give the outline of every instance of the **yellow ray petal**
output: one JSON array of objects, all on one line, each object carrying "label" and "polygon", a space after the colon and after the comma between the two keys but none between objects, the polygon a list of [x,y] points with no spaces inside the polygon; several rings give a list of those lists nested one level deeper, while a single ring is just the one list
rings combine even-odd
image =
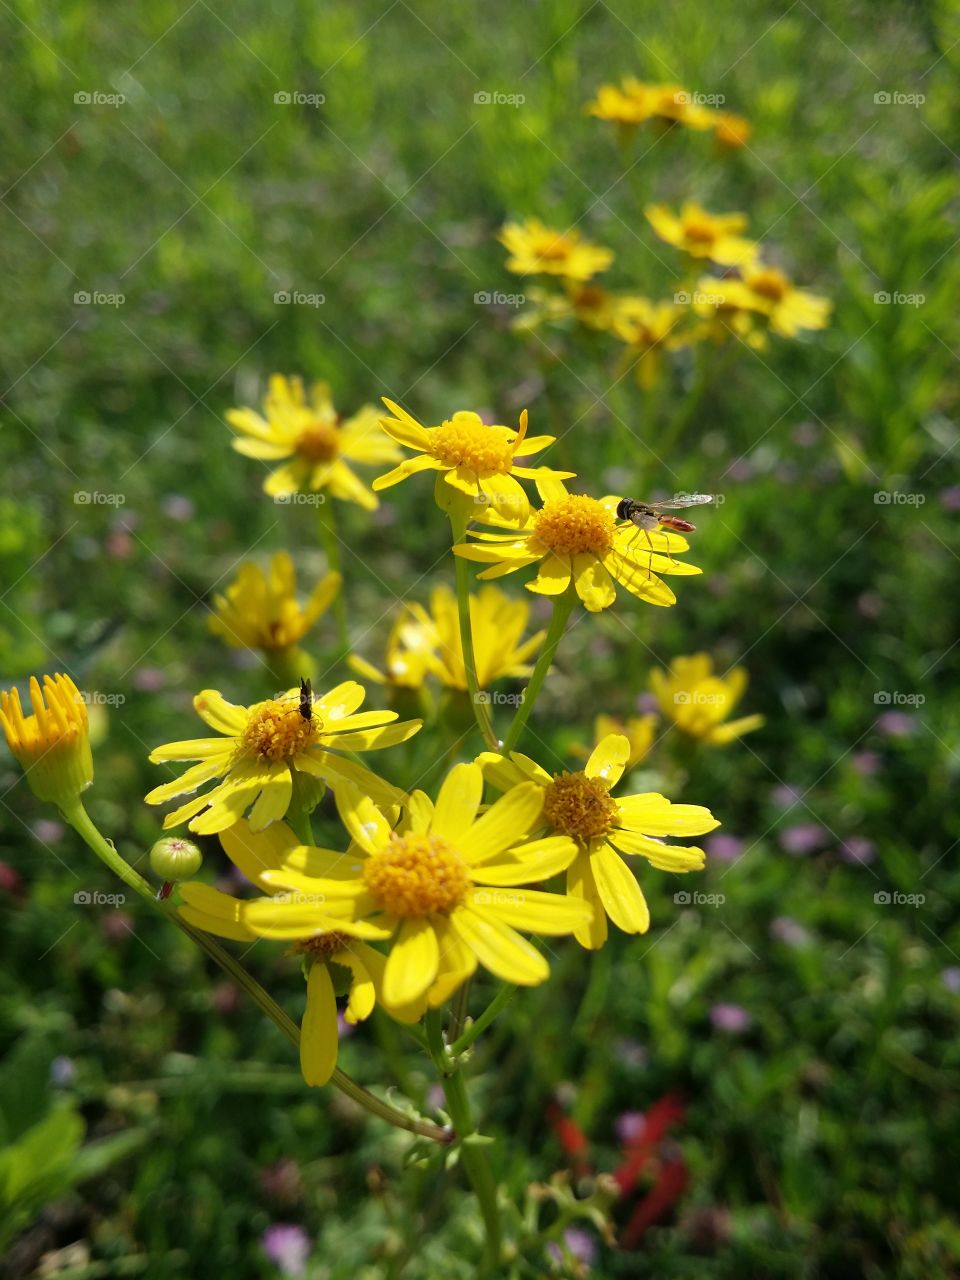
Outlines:
[{"label": "yellow ray petal", "polygon": [[336,1066],[338,1046],[338,1031],[336,1002],[331,978],[326,963],[316,962],[311,966],[307,981],[307,1001],[301,1028],[300,1053],[301,1070],[306,1084],[318,1087],[328,1082]]},{"label": "yellow ray petal", "polygon": [[389,1008],[394,1005],[401,1007],[409,1005],[423,996],[436,978],[439,965],[439,947],[436,932],[429,918],[409,918],[403,921],[386,963],[383,982],[383,1002]]},{"label": "yellow ray petal", "polygon": [[450,917],[450,922],[464,944],[474,952],[480,962],[492,973],[504,981],[522,985],[537,985],[549,977],[549,967],[546,960],[536,948],[507,925],[492,916],[483,915],[468,906],[459,906]]},{"label": "yellow ray petal", "polygon": [[431,824],[431,833],[448,839],[455,844],[474,822],[481,801],[483,788],[483,774],[478,764],[461,764],[454,767],[444,780],[439,792]]},{"label": "yellow ray petal", "polygon": [[494,803],[457,842],[458,850],[468,863],[477,863],[495,857],[534,830],[540,819],[543,806],[544,788],[530,781],[513,788]]},{"label": "yellow ray petal", "polygon": [[600,900],[607,915],[614,924],[626,933],[644,933],[649,929],[650,917],[646,902],[633,873],[618,854],[607,843],[601,843],[590,851],[590,862]]}]

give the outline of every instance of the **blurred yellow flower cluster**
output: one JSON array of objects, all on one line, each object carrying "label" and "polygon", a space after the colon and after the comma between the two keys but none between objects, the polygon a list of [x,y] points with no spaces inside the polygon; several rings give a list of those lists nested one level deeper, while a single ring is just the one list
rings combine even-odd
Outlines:
[{"label": "blurred yellow flower cluster", "polygon": [[741,116],[716,109],[710,96],[689,92],[680,85],[671,83],[655,84],[642,82],[634,77],[626,77],[619,86],[608,84],[600,86],[595,99],[587,104],[586,110],[591,116],[614,123],[629,133],[643,124],[664,132],[677,125],[698,132],[712,131],[715,140],[722,146],[735,149],[745,146],[752,132],[749,122]]}]

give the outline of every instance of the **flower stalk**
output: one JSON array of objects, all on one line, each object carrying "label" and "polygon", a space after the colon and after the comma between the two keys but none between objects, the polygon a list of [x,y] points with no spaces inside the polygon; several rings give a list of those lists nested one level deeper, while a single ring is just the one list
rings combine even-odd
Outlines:
[{"label": "flower stalk", "polygon": [[500,748],[503,755],[507,755],[517,746],[555,655],[577,597],[572,583],[564,593],[554,599],[552,616],[547,635],[522,699]]},{"label": "flower stalk", "polygon": [[[467,562],[455,555],[455,574],[458,614],[467,690],[478,727],[487,745],[493,750],[499,749],[499,741],[492,720],[489,701],[482,697],[478,681],[470,609],[470,574]],[[453,542],[455,547],[466,539],[467,518],[454,506],[449,512]]]}]

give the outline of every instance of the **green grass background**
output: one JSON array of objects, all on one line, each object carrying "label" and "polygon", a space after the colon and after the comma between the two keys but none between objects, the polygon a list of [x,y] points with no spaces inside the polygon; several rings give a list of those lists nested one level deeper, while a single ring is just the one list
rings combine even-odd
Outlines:
[{"label": "green grass background", "polygon": [[[724,505],[700,519],[693,558],[706,576],[679,581],[677,608],[657,612],[631,600],[574,627],[535,716],[542,750],[559,758],[599,711],[631,712],[653,665],[701,648],[751,671],[745,710],[765,713],[767,726],[737,746],[683,759],[683,798],[709,805],[748,852],[691,880],[643,873],[655,924],[645,940],[616,938],[598,959],[562,947],[549,986],[516,999],[473,1064],[490,1132],[506,1134],[498,1169],[515,1192],[563,1164],[543,1111],[563,1084],[600,1169],[616,1163],[615,1117],[677,1090],[690,1105],[677,1139],[692,1173],[686,1195],[634,1256],[601,1249],[598,1275],[939,1277],[957,1274],[958,998],[942,975],[958,964],[956,606],[957,113],[960,13],[953,3],[636,4],[559,0],[527,5],[157,3],[127,7],[11,0],[0,9],[4,52],[2,440],[0,669],[10,682],[56,668],[126,702],[105,712],[90,811],[131,859],[155,839],[159,819],[140,799],[157,780],[148,747],[194,733],[191,694],[212,684],[239,702],[262,695],[260,676],[207,633],[208,600],[243,556],[289,546],[306,578],[322,569],[313,512],[264,499],[260,466],[231,452],[223,411],[256,400],[273,370],[329,379],[344,411],[389,394],[427,422],[466,406],[557,432],[588,489],[650,496],[684,487],[724,493]],[[74,838],[55,831],[6,758],[0,766],[0,856],[24,878],[23,894],[1,890],[0,1028],[10,1080],[43,1080],[54,1054],[75,1063],[70,1093],[96,1140],[137,1129],[146,1145],[50,1205],[9,1257],[10,1275],[29,1275],[42,1248],[87,1240],[81,1275],[275,1274],[257,1244],[269,1221],[300,1221],[316,1242],[315,1276],[445,1275],[472,1275],[473,1226],[456,1191],[438,1213],[434,1172],[400,1172],[404,1142],[301,1083],[285,1044],[247,1008],[237,1009],[182,941],[140,911],[74,907],[78,889],[113,889]],[[643,203],[689,199],[747,213],[770,258],[836,304],[829,330],[757,355],[744,348],[721,370],[669,457],[657,448],[691,390],[689,361],[652,397],[617,376],[605,345],[555,333],[520,339],[506,310],[474,304],[476,292],[517,291],[494,235],[505,218],[535,215],[615,247],[611,282],[659,298],[679,287],[680,263],[643,223]],[[428,481],[408,481],[373,519],[339,507],[357,647],[378,658],[394,604],[453,576]],[[627,146],[581,110],[598,85],[626,73],[720,94],[755,125],[747,150],[719,156],[705,135],[640,136]],[[396,1079],[423,1101],[422,1065],[388,1025],[345,1041],[344,1066],[368,1083]],[[303,985],[290,960],[261,945],[254,964],[296,1017]],[[903,737],[876,728],[881,690],[924,697]],[[786,855],[778,833],[806,821],[823,824],[824,847],[803,859]],[[262,1188],[262,1171],[283,1156],[298,1162],[301,1182],[288,1200]],[[715,1002],[742,1004],[753,1021],[739,1038],[711,1029]],[[435,751],[427,739],[390,763],[398,782],[417,775]],[[722,909],[678,909],[671,895],[686,887],[726,896]],[[770,934],[777,916],[799,920],[811,940],[793,949]],[[836,850],[853,836],[873,842],[875,862],[851,866]],[[81,290],[124,294],[119,307],[75,305]],[[275,305],[275,292],[323,293],[319,307]],[[875,893],[924,894],[922,907],[877,906]],[[877,291],[923,294],[922,306],[877,305]],[[275,104],[275,93],[324,94],[322,107]],[[524,95],[520,107],[475,104],[479,91]],[[81,491],[124,495],[123,508],[74,502]],[[79,92],[123,93],[121,107],[75,103]],[[921,106],[876,103],[878,92],[924,95]],[[876,503],[879,491],[920,494],[924,503]],[[51,1099],[45,1085],[22,1114],[40,1115]],[[410,1213],[397,1193],[404,1176],[415,1189]]]}]

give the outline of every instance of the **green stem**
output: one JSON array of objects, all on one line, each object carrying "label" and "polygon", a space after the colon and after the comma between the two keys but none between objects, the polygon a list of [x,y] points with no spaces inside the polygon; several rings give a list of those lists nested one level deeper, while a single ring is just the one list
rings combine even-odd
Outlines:
[{"label": "green stem", "polygon": [[521,702],[500,748],[502,754],[506,755],[516,747],[538,696],[545,677],[552,663],[558,646],[577,598],[575,590],[572,583],[563,594],[553,599],[553,613],[547,635]]},{"label": "green stem", "polygon": [[326,501],[318,507],[321,533],[329,569],[341,575],[341,585],[334,599],[334,612],[337,626],[341,658],[350,652],[350,642],[342,572],[342,561],[333,500],[328,497]]},{"label": "green stem", "polygon": [[496,1018],[516,992],[516,987],[511,984],[504,984],[487,1007],[450,1046],[449,1052],[452,1057],[457,1057],[471,1047],[476,1040]]},{"label": "green stem", "polygon": [[444,1044],[439,1013],[429,1010],[426,1019],[428,1045],[432,1058],[440,1073],[447,1107],[459,1145],[460,1161],[478,1201],[486,1231],[486,1255],[484,1273],[499,1277],[502,1246],[502,1231],[495,1176],[488,1157],[487,1144],[476,1141],[478,1133],[472,1114],[464,1077]]},{"label": "green stem", "polygon": [[[468,561],[458,556],[454,556],[459,625],[467,689],[478,727],[488,746],[495,751],[499,751],[499,742],[494,728],[490,711],[489,694],[481,694],[477,674],[470,609],[470,574]],[[467,520],[458,512],[451,510],[450,517],[453,545],[457,545],[465,541]]]},{"label": "green stem", "polygon": [[[242,989],[291,1042],[299,1047],[300,1031],[296,1024],[242,965],[210,937],[181,919],[171,899],[159,901],[152,886],[121,857],[92,821],[78,798],[72,805],[61,810],[65,819],[105,865],[146,902],[180,929]],[[444,1144],[451,1142],[450,1132],[434,1124],[411,1117],[384,1102],[337,1068],[330,1083],[369,1112],[397,1127]]]}]

